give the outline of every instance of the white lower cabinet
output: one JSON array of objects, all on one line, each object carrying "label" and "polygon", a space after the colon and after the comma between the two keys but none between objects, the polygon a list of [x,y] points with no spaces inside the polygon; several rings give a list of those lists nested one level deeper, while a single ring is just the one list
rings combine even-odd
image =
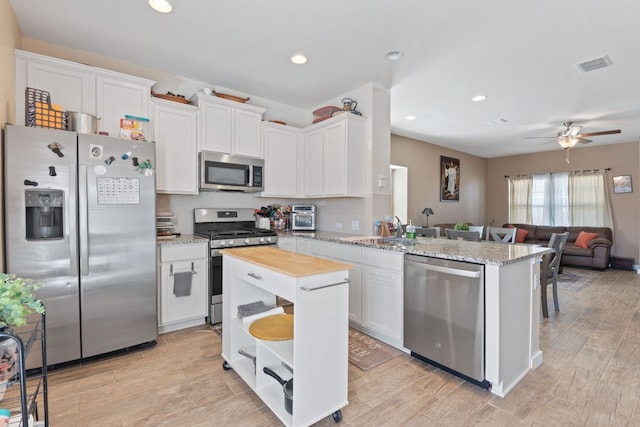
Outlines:
[{"label": "white lower cabinet", "polygon": [[176,330],[205,323],[207,313],[208,261],[208,245],[206,241],[202,243],[166,244],[160,246],[158,269],[159,290],[158,301],[158,321],[160,333]]},{"label": "white lower cabinet", "polygon": [[285,250],[296,253],[297,249],[296,248],[296,238],[279,238],[278,241],[278,248],[284,250]]},{"label": "white lower cabinet", "polygon": [[[225,361],[223,365],[225,370],[232,369],[282,422],[286,426],[309,426],[332,414],[336,422],[342,418],[341,408],[348,404],[348,289],[345,265],[341,264],[331,272],[327,269],[322,272],[309,263],[308,275],[299,276],[278,261],[285,257],[291,257],[290,263],[298,265],[297,255],[282,251],[270,257],[245,255],[232,249],[223,254],[223,292],[225,299],[223,310],[223,330],[222,355]],[[293,339],[277,341],[257,339],[249,331],[250,324],[237,317],[237,306],[262,301],[268,305],[275,303],[277,295],[294,303]],[[265,366],[271,369],[284,379],[295,378],[295,385],[292,414],[286,410],[283,386],[273,378],[264,373]],[[255,356],[255,362],[247,357],[243,353]],[[268,259],[274,260],[274,267],[270,267]],[[293,375],[285,366],[292,368]]]},{"label": "white lower cabinet", "polygon": [[371,249],[363,249],[363,255],[364,259],[362,293],[362,325],[366,331],[390,344],[401,347],[403,343],[403,273],[404,258],[403,254],[390,251]]},{"label": "white lower cabinet", "polygon": [[329,242],[306,238],[297,238],[297,253],[325,258],[330,258],[330,244]]},{"label": "white lower cabinet", "polygon": [[362,324],[362,255],[363,249],[360,247],[346,244],[332,243],[330,246],[331,259],[351,264],[353,267],[349,272],[349,318],[350,324],[358,326]]}]

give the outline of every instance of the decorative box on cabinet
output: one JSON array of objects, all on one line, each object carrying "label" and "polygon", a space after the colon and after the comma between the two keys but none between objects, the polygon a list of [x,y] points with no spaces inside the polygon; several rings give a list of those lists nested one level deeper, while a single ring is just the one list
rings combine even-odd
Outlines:
[{"label": "decorative box on cabinet", "polygon": [[343,196],[360,197],[364,196],[365,171],[367,123],[367,119],[351,114],[342,114],[305,129],[305,196],[321,197],[338,197]]},{"label": "decorative box on cabinet", "polygon": [[177,194],[198,194],[197,168],[197,107],[165,100],[153,98],[151,106],[152,116],[151,124],[153,129],[152,136],[156,143],[156,189],[158,193]]},{"label": "decorative box on cabinet", "polygon": [[[208,243],[204,240],[202,243],[160,244],[159,257],[159,296],[158,300],[159,308],[159,332],[163,333],[192,326],[204,324],[207,315],[208,275]],[[191,284],[189,294],[184,296],[175,296],[175,278],[177,273],[186,273],[191,275]]]},{"label": "decorative box on cabinet", "polygon": [[266,109],[252,105],[248,105],[197,92],[191,100],[199,107],[198,114],[198,125],[199,129],[198,142],[198,151],[213,151],[218,153],[239,155],[259,158],[263,158],[261,131],[262,116]]},{"label": "decorative box on cabinet", "polygon": [[299,145],[300,129],[284,125],[267,122],[262,122],[263,132],[263,145],[265,165],[264,190],[262,196],[287,197],[297,197],[299,194],[298,187],[299,179],[297,179],[298,170],[299,154],[301,152]]}]

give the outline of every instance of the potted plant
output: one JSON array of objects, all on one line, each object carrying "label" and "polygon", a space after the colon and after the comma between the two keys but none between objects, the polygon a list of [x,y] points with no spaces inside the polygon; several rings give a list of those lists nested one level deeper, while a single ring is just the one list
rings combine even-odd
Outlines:
[{"label": "potted plant", "polygon": [[[45,309],[41,301],[35,297],[34,291],[42,285],[30,279],[21,278],[13,274],[0,273],[0,332],[6,334],[13,334],[12,328],[22,326],[27,323],[27,317],[32,313],[44,313]],[[17,373],[18,341],[12,338],[0,337],[0,401],[3,398],[7,382]]]},{"label": "potted plant", "polygon": [[469,227],[468,224],[461,222],[456,224],[455,223],[454,229],[457,231],[469,231]]},{"label": "potted plant", "polygon": [[7,327],[22,326],[26,324],[26,319],[28,315],[35,312],[40,314],[44,313],[45,309],[41,301],[35,297],[34,291],[42,285],[35,282],[31,279],[18,277],[14,274],[0,273],[0,330]]}]

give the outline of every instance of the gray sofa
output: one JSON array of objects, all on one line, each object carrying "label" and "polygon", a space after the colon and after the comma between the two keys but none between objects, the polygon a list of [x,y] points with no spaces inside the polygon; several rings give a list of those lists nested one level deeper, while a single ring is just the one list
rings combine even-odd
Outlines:
[{"label": "gray sofa", "polygon": [[[612,230],[606,227],[581,227],[573,226],[569,227],[559,226],[539,226],[527,224],[512,224],[519,229],[526,230],[528,233],[523,243],[528,244],[548,245],[552,233],[558,233],[569,232],[568,240],[563,251],[563,256],[560,265],[567,266],[584,267],[603,270],[608,267],[610,259],[610,252],[613,241]],[[597,238],[590,241],[587,248],[576,247],[575,242],[578,236],[581,231],[598,234]],[[503,224],[505,228],[511,224]]]}]

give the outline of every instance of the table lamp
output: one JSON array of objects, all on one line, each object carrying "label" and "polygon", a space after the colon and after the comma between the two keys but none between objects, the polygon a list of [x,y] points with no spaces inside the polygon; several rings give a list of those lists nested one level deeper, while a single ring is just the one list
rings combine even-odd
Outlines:
[{"label": "table lamp", "polygon": [[434,213],[432,209],[430,208],[425,208],[422,212],[422,214],[425,214],[427,218],[426,227],[428,227],[428,219],[429,215],[433,215]]}]

